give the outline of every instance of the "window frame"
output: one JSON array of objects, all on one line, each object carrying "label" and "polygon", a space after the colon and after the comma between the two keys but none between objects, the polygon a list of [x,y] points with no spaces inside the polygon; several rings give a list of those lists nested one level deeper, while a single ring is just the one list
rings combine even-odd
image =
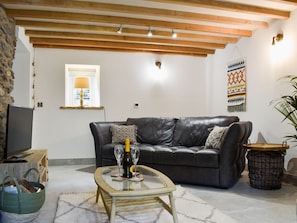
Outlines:
[{"label": "window frame", "polygon": [[68,107],[76,107],[80,106],[75,99],[75,93],[78,90],[74,88],[74,82],[76,77],[85,77],[89,78],[89,82],[90,88],[88,89],[82,89],[85,91],[89,91],[90,101],[89,99],[89,104],[85,105],[85,107],[100,107],[100,65],[92,65],[72,64],[65,64],[65,106]]}]

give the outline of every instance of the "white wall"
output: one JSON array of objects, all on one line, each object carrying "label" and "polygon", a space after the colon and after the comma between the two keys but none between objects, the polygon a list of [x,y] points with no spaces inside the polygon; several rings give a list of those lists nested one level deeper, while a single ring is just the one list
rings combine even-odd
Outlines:
[{"label": "white wall", "polygon": [[[186,116],[213,115],[238,115],[241,120],[249,120],[253,122],[252,142],[258,142],[258,135],[262,135],[268,143],[282,143],[286,134],[294,132],[293,128],[286,123],[281,123],[282,118],[269,103],[274,99],[280,96],[289,90],[287,86],[278,81],[279,77],[290,74],[297,74],[296,52],[297,38],[297,13],[295,12],[289,20],[274,23],[269,29],[256,31],[252,38],[243,38],[236,44],[230,44],[225,49],[217,50],[215,55],[206,58],[138,53],[123,53],[48,49],[36,49],[36,102],[43,102],[44,107],[35,109],[33,144],[35,148],[48,148],[50,159],[83,158],[94,158],[94,146],[88,124],[92,121],[104,121],[104,111],[80,110],[62,110],[58,108],[64,104],[64,67],[65,63],[90,64],[97,64],[101,66],[101,101],[106,110],[106,120],[124,120],[128,117],[157,116],[171,116],[175,117]],[[242,56],[247,58],[247,112],[227,113],[227,63]],[[284,35],[283,43],[289,43],[289,47],[284,53],[271,53],[276,48],[271,45],[272,39],[279,31],[283,31]],[[287,152],[286,161],[292,157],[296,157],[296,149],[292,148]],[[159,58],[162,62],[162,70],[156,70],[154,64]],[[139,103],[138,110],[133,107],[134,103]],[[163,81],[156,81],[154,77],[163,78]]]},{"label": "white wall", "polygon": [[[297,32],[296,28],[297,22],[297,14],[295,11],[290,19],[286,21],[276,22],[267,30],[256,31],[252,38],[243,38],[236,44],[230,44],[223,50],[218,50],[215,55],[209,58],[207,67],[210,71],[208,76],[209,78],[208,82],[211,83],[211,88],[208,88],[209,108],[212,114],[234,114],[239,116],[243,120],[251,120],[253,123],[253,130],[251,138],[251,142],[257,142],[259,134],[263,135],[264,139],[268,142],[273,143],[283,143],[285,135],[295,133],[295,130],[290,126],[286,122],[282,123],[282,116],[271,106],[271,101],[291,90],[288,86],[279,80],[280,77],[288,75],[297,75],[297,65],[296,61],[297,53]],[[241,57],[246,57],[247,61],[247,112],[227,113],[227,81],[226,77],[227,63]],[[282,42],[272,46],[272,37],[279,32],[284,32],[284,38]],[[295,156],[296,158],[296,148],[291,148],[286,157],[286,161]]]},{"label": "white wall", "polygon": [[29,43],[28,37],[24,33],[24,29],[17,26],[16,33],[17,39],[17,43],[15,55],[15,58],[13,62],[13,69],[15,77],[14,82],[14,88],[11,93],[11,95],[15,100],[15,105],[27,107],[32,107],[32,99],[31,101],[32,95],[32,81],[33,69],[32,65],[33,59],[33,47]]},{"label": "white wall", "polygon": [[[90,121],[104,121],[105,117],[107,121],[114,120],[125,120],[129,117],[160,116],[166,117],[197,116],[206,114],[206,59],[202,58],[182,56],[170,56],[141,53],[125,53],[46,49],[35,49],[36,71],[35,91],[36,102],[43,102],[43,108],[36,107],[34,114],[33,148],[44,148],[48,149],[50,159],[83,158],[94,158],[94,147],[89,125]],[[65,64],[87,64],[100,65],[101,85],[101,104],[105,107],[105,111],[95,110],[61,110],[60,106],[64,105]],[[159,60],[163,63],[161,70],[156,69],[155,60]],[[139,108],[134,108],[134,103],[139,103]]]}]

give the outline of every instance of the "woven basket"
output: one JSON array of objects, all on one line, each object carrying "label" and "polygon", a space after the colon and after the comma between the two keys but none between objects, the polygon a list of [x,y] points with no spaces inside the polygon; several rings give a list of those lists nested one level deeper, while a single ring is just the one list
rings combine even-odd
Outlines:
[{"label": "woven basket", "polygon": [[[39,211],[43,204],[44,204],[45,198],[45,187],[41,184],[38,182],[30,182],[34,187],[39,188],[40,188],[40,191],[35,193],[25,193],[21,192],[20,186],[17,179],[13,177],[9,176],[8,176],[3,180],[2,185],[2,189],[0,192],[0,210],[6,212],[11,213],[22,214],[26,214],[33,213]],[[16,186],[17,190],[18,193],[15,194],[4,191],[4,189],[5,181],[9,179],[10,178],[12,178]],[[25,173],[24,178],[26,178],[29,172],[33,170],[37,172],[39,174],[38,170],[34,168],[31,168]]]},{"label": "woven basket", "polygon": [[273,189],[281,189],[281,182],[283,174],[284,164],[284,153],[281,151],[249,151],[247,156],[248,160],[248,167],[249,171],[250,185],[255,188],[268,190]]}]

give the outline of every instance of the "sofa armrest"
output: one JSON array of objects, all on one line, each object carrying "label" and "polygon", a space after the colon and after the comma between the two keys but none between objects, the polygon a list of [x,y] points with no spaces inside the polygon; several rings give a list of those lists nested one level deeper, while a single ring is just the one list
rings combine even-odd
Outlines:
[{"label": "sofa armrest", "polygon": [[96,167],[98,167],[102,166],[102,149],[103,145],[108,144],[112,142],[112,135],[110,129],[111,126],[115,124],[119,124],[119,125],[127,123],[125,122],[91,122],[89,125],[91,132],[93,136],[94,142],[95,151],[96,161]]},{"label": "sofa armrest", "polygon": [[243,144],[247,143],[249,137],[252,131],[252,123],[248,121],[243,121],[241,122],[235,122],[231,124],[223,136],[221,143],[220,150],[220,182],[221,186],[227,188],[234,184],[244,170],[246,161],[245,160],[246,150],[243,146]]}]

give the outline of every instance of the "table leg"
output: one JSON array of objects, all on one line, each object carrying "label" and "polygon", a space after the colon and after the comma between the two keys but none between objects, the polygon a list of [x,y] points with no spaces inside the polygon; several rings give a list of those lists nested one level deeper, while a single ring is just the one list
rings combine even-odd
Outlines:
[{"label": "table leg", "polygon": [[169,194],[169,198],[172,212],[172,216],[173,216],[174,223],[178,223],[178,220],[176,210],[174,199],[172,192],[170,193]]},{"label": "table leg", "polygon": [[97,186],[96,199],[96,203],[98,203],[99,195],[99,186]]},{"label": "table leg", "polygon": [[114,223],[115,219],[116,207],[115,203],[116,205],[116,201],[114,197],[112,199],[111,208],[110,219],[110,223]]}]

